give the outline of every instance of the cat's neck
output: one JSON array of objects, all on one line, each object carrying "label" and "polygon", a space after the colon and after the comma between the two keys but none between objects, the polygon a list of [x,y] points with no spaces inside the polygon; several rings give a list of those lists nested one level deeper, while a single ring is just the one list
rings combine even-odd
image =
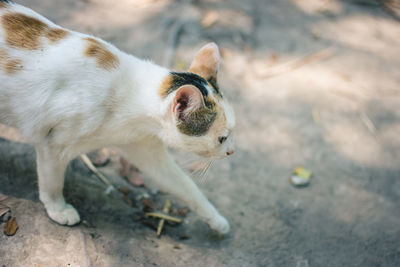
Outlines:
[{"label": "cat's neck", "polygon": [[169,105],[168,99],[161,98],[158,92],[160,86],[169,73],[169,70],[146,60],[142,60],[130,55],[125,55],[121,61],[120,74],[116,76],[118,87],[117,94],[119,94],[116,99],[118,99],[119,113],[115,115],[120,118],[129,118],[123,123],[127,124],[126,127],[135,127],[137,131],[138,124],[143,127],[142,130],[151,134],[158,134],[163,129],[165,121],[165,114]]}]

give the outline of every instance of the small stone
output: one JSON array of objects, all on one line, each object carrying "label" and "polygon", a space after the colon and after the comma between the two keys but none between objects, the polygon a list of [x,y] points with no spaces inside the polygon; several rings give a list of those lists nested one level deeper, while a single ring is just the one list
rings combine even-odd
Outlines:
[{"label": "small stone", "polygon": [[308,178],[301,177],[294,175],[292,175],[290,180],[293,185],[296,186],[300,187],[301,186],[306,186],[310,183],[310,179]]},{"label": "small stone", "polygon": [[310,180],[312,173],[308,170],[300,166],[294,169],[293,174],[290,179],[290,181],[294,186],[298,187],[302,187],[307,186],[310,182]]}]

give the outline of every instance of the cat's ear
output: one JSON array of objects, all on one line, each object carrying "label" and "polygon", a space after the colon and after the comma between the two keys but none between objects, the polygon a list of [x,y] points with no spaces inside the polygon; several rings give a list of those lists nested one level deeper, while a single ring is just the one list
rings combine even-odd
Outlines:
[{"label": "cat's ear", "polygon": [[174,98],[173,102],[172,109],[177,118],[181,119],[189,114],[203,106],[203,98],[199,90],[195,86],[191,85],[184,85],[178,89]]},{"label": "cat's ear", "polygon": [[218,47],[215,43],[211,42],[213,43],[209,43],[202,47],[196,55],[189,69],[189,71],[197,74],[208,80],[211,78],[216,78],[221,59]]}]

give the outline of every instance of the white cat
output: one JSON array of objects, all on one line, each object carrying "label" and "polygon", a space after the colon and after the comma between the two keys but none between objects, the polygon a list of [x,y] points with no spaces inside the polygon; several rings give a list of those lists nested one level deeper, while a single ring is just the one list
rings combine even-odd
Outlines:
[{"label": "white cat", "polygon": [[229,224],[199,190],[195,184],[176,164],[166,150],[168,146],[196,153],[206,157],[222,158],[233,153],[233,133],[235,122],[233,111],[227,101],[222,95],[216,83],[220,58],[218,47],[213,43],[207,44],[199,51],[187,72],[172,72],[148,61],[144,61],[123,52],[101,39],[68,30],[56,25],[30,9],[9,1],[0,1],[0,122],[16,127],[34,144],[37,154],[37,164],[40,197],[51,219],[61,224],[74,225],[81,220],[75,208],[66,203],[62,194],[65,168],[70,160],[80,154],[106,146],[117,146],[134,165],[163,190],[175,195],[187,203],[189,207],[203,217],[210,227],[220,233],[228,233]]}]

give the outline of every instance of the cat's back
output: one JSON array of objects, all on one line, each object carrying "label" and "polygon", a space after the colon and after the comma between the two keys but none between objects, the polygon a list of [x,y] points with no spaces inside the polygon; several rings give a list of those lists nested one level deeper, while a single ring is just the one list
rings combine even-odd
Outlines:
[{"label": "cat's back", "polygon": [[48,58],[54,48],[59,48],[64,41],[64,46],[68,36],[71,37],[71,32],[56,25],[44,17],[30,9],[14,3],[10,1],[0,0],[0,78],[4,78],[8,77],[10,79],[21,71],[26,73],[27,70],[34,70],[34,67],[40,67],[44,63],[42,59]]},{"label": "cat's back", "polygon": [[88,67],[100,67],[99,70],[111,70],[117,67],[119,63],[118,55],[120,51],[111,45],[101,40],[88,35],[72,31],[59,26],[29,8],[19,5],[10,1],[0,0],[0,79],[6,75],[11,79],[13,75],[26,74],[30,71],[49,71],[58,69],[62,69],[66,72],[78,69],[83,71]]},{"label": "cat's back", "polygon": [[100,89],[107,87],[121,65],[121,58],[124,54],[113,46],[97,38],[60,27],[43,16],[28,8],[10,1],[0,0],[0,122],[21,128],[12,121],[21,121],[23,117],[38,117],[47,112],[51,106],[60,110],[65,108],[78,110],[78,106],[83,106],[82,101],[86,98],[90,109],[90,103],[96,103],[96,101],[91,101],[93,97],[101,98],[104,93]]}]

